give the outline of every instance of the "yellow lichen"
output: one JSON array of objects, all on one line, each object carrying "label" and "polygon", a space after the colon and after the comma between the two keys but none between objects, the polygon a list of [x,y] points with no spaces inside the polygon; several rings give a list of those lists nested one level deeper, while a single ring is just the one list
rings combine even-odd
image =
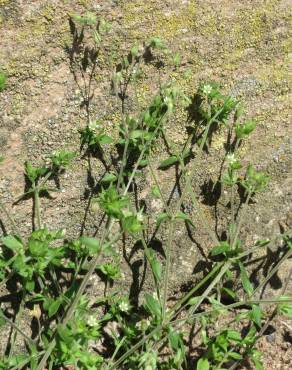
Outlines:
[{"label": "yellow lichen", "polygon": [[152,2],[145,3],[143,0],[138,0],[131,2],[126,2],[123,8],[124,20],[130,38],[139,40],[155,36],[160,37],[168,41],[172,40],[176,36],[181,36],[187,30],[191,30],[194,25],[194,18],[196,9],[193,2],[179,9],[177,8],[173,10],[167,11],[156,4]]}]

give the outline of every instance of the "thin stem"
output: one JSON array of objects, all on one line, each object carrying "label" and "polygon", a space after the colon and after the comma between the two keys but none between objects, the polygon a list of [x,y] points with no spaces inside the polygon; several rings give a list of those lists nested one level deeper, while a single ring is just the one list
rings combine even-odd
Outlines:
[{"label": "thin stem", "polygon": [[199,152],[197,156],[193,162],[192,167],[189,174],[186,179],[186,184],[182,192],[182,195],[178,203],[177,209],[180,209],[181,205],[183,202],[188,193],[188,189],[191,185],[191,181],[193,177],[196,168],[194,164],[199,162],[203,153],[203,149],[207,140],[210,129],[212,125],[216,120],[218,116],[222,113],[223,109],[222,107],[221,109],[217,111],[215,115],[210,119],[204,131],[203,137],[201,143],[199,147]]},{"label": "thin stem", "polygon": [[17,233],[17,227],[14,219],[9,213],[3,203],[0,200],[0,208],[1,210],[6,216],[10,222],[12,226],[13,232],[16,233]]},{"label": "thin stem", "polygon": [[[256,336],[252,344],[249,345],[245,351],[244,355],[243,353],[243,358],[247,355],[249,351],[255,344],[265,332],[268,327],[277,314],[278,310],[278,306],[276,306],[264,325],[263,325],[261,329]],[[271,303],[292,303],[292,299],[285,300],[281,300],[279,299],[282,294],[283,296],[286,290],[292,274],[292,268],[291,268],[288,275],[285,283],[278,298],[278,299]],[[235,369],[242,361],[243,360],[239,360],[239,361],[232,365],[230,369]],[[265,301],[259,301],[259,303],[263,303]]]},{"label": "thin stem", "polygon": [[234,250],[237,240],[239,234],[243,223],[247,214],[247,208],[253,192],[249,191],[242,211],[240,215],[238,223],[233,237],[231,245],[231,250]]},{"label": "thin stem", "polygon": [[[149,258],[150,257],[149,253],[149,249],[146,242],[143,234],[141,232],[141,241],[145,250],[145,254],[148,261],[151,267],[151,264]],[[156,289],[156,291],[159,301],[161,300],[160,293],[160,288],[157,281],[156,282],[156,277],[153,270],[152,271],[152,267],[151,270],[154,282]]]},{"label": "thin stem", "polygon": [[212,290],[217,284],[225,274],[228,269],[229,269],[231,265],[231,261],[227,261],[223,266],[221,270],[208,287],[200,297],[195,305],[189,309],[188,314],[190,315],[194,313],[203,301],[204,299],[208,297],[209,294]]},{"label": "thin stem", "polygon": [[170,315],[171,314],[175,313],[176,316],[185,308],[187,304],[184,305],[194,293],[202,287],[223,265],[223,263],[219,263],[221,264],[218,264],[201,280],[199,284],[198,284],[194,287],[181,299],[176,303],[170,311]]},{"label": "thin stem", "polygon": [[166,263],[164,281],[164,288],[163,303],[162,307],[163,313],[163,317],[165,320],[166,315],[168,290],[169,276],[170,269],[171,249],[174,233],[174,225],[175,223],[173,217],[170,221],[170,225],[169,232],[168,240],[166,248]]},{"label": "thin stem", "polygon": [[156,186],[157,186],[160,196],[161,199],[164,205],[165,210],[168,212],[169,212],[169,208],[165,199],[158,180],[156,175],[153,169],[150,157],[149,155],[148,162],[148,163],[151,175],[154,181]]},{"label": "thin stem", "polygon": [[40,207],[40,203],[39,192],[38,188],[35,188],[34,191],[34,208],[35,212],[36,222],[37,229],[39,229],[41,228],[41,224]]},{"label": "thin stem", "polygon": [[271,298],[272,299],[258,300],[249,300],[237,302],[227,305],[222,305],[216,308],[193,314],[183,318],[169,321],[169,324],[173,325],[178,324],[185,323],[203,316],[206,316],[219,311],[222,310],[229,310],[242,307],[243,306],[249,306],[257,304],[264,304],[285,303],[292,303],[292,299],[282,300]]},{"label": "thin stem", "polygon": [[261,288],[263,288],[266,284],[271,278],[279,269],[279,268],[286,260],[292,256],[292,249],[289,249],[288,251],[276,265],[268,274],[262,283],[257,286],[254,290],[252,294],[253,297]]}]

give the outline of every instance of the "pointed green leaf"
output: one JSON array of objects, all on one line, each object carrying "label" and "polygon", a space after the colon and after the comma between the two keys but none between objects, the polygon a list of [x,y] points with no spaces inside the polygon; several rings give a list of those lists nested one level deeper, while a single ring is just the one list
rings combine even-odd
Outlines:
[{"label": "pointed green leaf", "polygon": [[151,314],[153,316],[155,316],[159,318],[161,317],[161,307],[158,301],[151,295],[147,293],[145,295],[145,305],[148,310]]},{"label": "pointed green leaf", "polygon": [[228,242],[224,241],[225,242],[220,242],[220,244],[219,245],[214,247],[211,252],[211,255],[214,256],[221,255],[219,254],[225,253],[230,251],[230,246]]},{"label": "pointed green leaf", "polygon": [[179,220],[182,220],[188,222],[193,226],[195,225],[192,222],[191,218],[183,212],[181,211],[180,211],[176,213],[175,218]]},{"label": "pointed green leaf", "polygon": [[253,292],[253,288],[248,276],[248,275],[245,268],[241,262],[238,262],[238,263],[240,270],[240,275],[243,287],[246,293],[250,296],[251,296]]},{"label": "pointed green leaf", "polygon": [[250,316],[252,321],[259,327],[261,327],[262,311],[259,305],[253,304],[252,307],[251,315]]},{"label": "pointed green leaf", "polygon": [[161,169],[167,168],[168,167],[174,164],[179,162],[179,161],[178,157],[173,155],[166,159],[161,162],[158,168]]},{"label": "pointed green leaf", "polygon": [[157,226],[160,226],[161,223],[166,220],[170,219],[170,217],[165,211],[164,213],[160,213],[157,218],[156,220]]}]

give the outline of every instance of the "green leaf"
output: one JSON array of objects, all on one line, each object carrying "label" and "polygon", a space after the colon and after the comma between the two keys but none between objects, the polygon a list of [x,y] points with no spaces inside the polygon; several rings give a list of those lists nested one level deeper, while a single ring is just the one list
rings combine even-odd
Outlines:
[{"label": "green leaf", "polygon": [[253,345],[255,341],[257,332],[256,326],[252,325],[247,334],[243,339],[241,343],[250,346],[248,345]]},{"label": "green leaf", "polygon": [[170,219],[170,215],[169,217],[168,213],[167,213],[163,212],[165,213],[160,213],[157,218],[156,221],[157,226],[159,227],[162,222]]},{"label": "green leaf", "polygon": [[132,140],[136,140],[136,139],[144,137],[145,133],[144,130],[132,130],[129,135],[129,138]]},{"label": "green leaf", "polygon": [[248,276],[245,268],[241,262],[238,262],[238,263],[240,270],[240,275],[243,287],[246,293],[250,296],[251,296],[253,292],[253,288]]},{"label": "green leaf", "polygon": [[157,282],[160,282],[161,280],[162,268],[160,263],[155,257],[151,262],[151,267]]},{"label": "green leaf", "polygon": [[188,304],[189,305],[193,305],[197,304],[201,297],[202,296],[197,296],[199,297],[193,297],[189,299]]},{"label": "green leaf", "polygon": [[236,299],[236,293],[235,293],[230,289],[226,287],[223,287],[221,291],[221,293],[225,293],[231,297],[232,299]]},{"label": "green leaf", "polygon": [[230,246],[228,242],[224,241],[222,243],[221,241],[219,245],[214,247],[211,251],[211,255],[214,256],[216,256],[221,254],[225,254],[225,253],[230,251]]},{"label": "green leaf", "polygon": [[176,213],[175,218],[175,219],[182,220],[188,222],[192,225],[194,226],[194,223],[193,225],[192,221],[189,216],[184,213],[185,212],[180,211]]},{"label": "green leaf", "polygon": [[156,256],[153,250],[149,249],[148,248],[145,252],[146,256],[149,261],[153,274],[157,283],[161,281],[162,269],[161,265]]},{"label": "green leaf", "polygon": [[179,162],[179,158],[178,157],[173,155],[166,159],[161,162],[158,168],[161,169],[167,168],[168,167],[174,164]]},{"label": "green leaf", "polygon": [[158,186],[154,185],[153,187],[152,185],[151,192],[151,193],[155,198],[160,199],[161,196]]},{"label": "green leaf", "polygon": [[87,26],[92,25],[96,25],[97,23],[97,19],[94,13],[90,12],[87,12],[84,16],[76,15],[71,15],[71,18],[76,22],[82,25]]},{"label": "green leaf", "polygon": [[151,315],[160,318],[161,316],[161,307],[158,301],[151,295],[147,293],[145,295],[145,306]]},{"label": "green leaf", "polygon": [[175,351],[179,351],[183,345],[182,339],[181,337],[181,333],[177,332],[171,327],[169,327],[168,339],[172,350]]},{"label": "green leaf", "polygon": [[235,360],[240,360],[242,359],[242,355],[236,352],[229,352],[229,357],[230,357]]},{"label": "green leaf", "polygon": [[59,169],[60,168],[67,168],[70,164],[72,160],[72,159],[76,157],[76,153],[74,152],[63,150],[53,152],[50,158],[53,166]]},{"label": "green leaf", "polygon": [[101,183],[108,183],[115,182],[117,180],[117,176],[111,173],[106,173],[102,179],[101,178]]},{"label": "green leaf", "polygon": [[32,238],[30,241],[29,239],[28,248],[32,256],[37,257],[44,257],[46,254],[48,250],[48,244],[39,240],[36,240]]},{"label": "green leaf", "polygon": [[9,236],[3,237],[1,238],[1,242],[8,248],[18,253],[22,251],[23,251],[24,246],[23,245],[20,238],[11,235],[7,235]]},{"label": "green leaf", "polygon": [[35,287],[35,282],[31,280],[29,280],[25,282],[25,289],[30,292],[33,292]]},{"label": "green leaf", "polygon": [[252,349],[251,358],[256,368],[256,370],[264,370],[264,368],[261,360],[262,354],[261,352],[255,349]]},{"label": "green leaf", "polygon": [[91,255],[92,254],[99,253],[101,249],[99,241],[96,238],[83,236],[80,239],[81,243],[84,244],[89,250]]},{"label": "green leaf", "polygon": [[34,167],[30,161],[26,161],[25,164],[25,173],[32,184],[33,183],[40,177],[41,177],[47,173],[48,172],[48,168],[44,167]]},{"label": "green leaf", "polygon": [[113,142],[113,139],[109,136],[105,134],[102,134],[98,136],[98,141],[101,145],[110,144]]},{"label": "green leaf", "polygon": [[147,44],[149,48],[150,47],[160,49],[166,48],[165,47],[163,42],[160,38],[156,37],[154,37],[150,39]]},{"label": "green leaf", "polygon": [[138,45],[134,45],[131,49],[130,54],[131,52],[132,57],[135,58],[137,56],[139,48]]},{"label": "green leaf", "polygon": [[253,304],[252,306],[252,310],[250,314],[250,317],[253,322],[259,327],[261,327],[262,311],[259,305]]},{"label": "green leaf", "polygon": [[238,124],[235,126],[235,130],[236,136],[240,139],[241,139],[253,132],[256,126],[256,123],[253,121],[248,121],[243,124]]},{"label": "green leaf", "polygon": [[241,335],[238,331],[234,330],[227,330],[227,335],[228,339],[236,342],[241,342],[242,339]]},{"label": "green leaf", "polygon": [[196,369],[199,370],[208,370],[210,369],[210,365],[208,359],[204,358],[200,358],[198,362],[197,361],[197,365]]},{"label": "green leaf", "polygon": [[43,305],[44,309],[48,312],[49,319],[50,318],[55,315],[58,311],[60,306],[62,303],[62,299],[60,298],[56,299],[56,300],[49,298],[44,301]]},{"label": "green leaf", "polygon": [[127,217],[126,217],[122,220],[123,230],[128,232],[132,234],[135,234],[141,231],[142,231],[143,227],[142,223],[138,220],[136,215],[132,215]]}]

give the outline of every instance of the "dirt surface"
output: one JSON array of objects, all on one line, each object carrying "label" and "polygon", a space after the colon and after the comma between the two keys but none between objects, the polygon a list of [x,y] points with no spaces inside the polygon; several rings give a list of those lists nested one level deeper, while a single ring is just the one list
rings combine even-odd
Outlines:
[{"label": "dirt surface", "polygon": [[[194,94],[201,80],[215,80],[221,84],[225,92],[242,99],[248,116],[257,122],[257,129],[249,143],[240,149],[246,163],[252,161],[258,169],[265,170],[271,178],[268,191],[259,195],[251,206],[251,212],[243,231],[243,239],[249,244],[258,239],[270,237],[292,227],[292,127],[291,123],[289,65],[291,61],[289,30],[289,1],[285,0],[197,0],[163,1],[157,0],[109,1],[60,1],[0,0],[0,67],[8,76],[8,86],[0,95],[0,153],[5,159],[0,168],[0,195],[24,234],[31,232],[31,206],[30,199],[11,206],[24,187],[23,164],[28,158],[37,164],[46,159],[51,152],[61,148],[79,151],[78,129],[86,125],[86,113],[82,104],[82,88],[78,87],[71,72],[67,48],[72,42],[68,20],[68,14],[92,11],[111,22],[112,26],[106,46],[108,58],[101,58],[100,65],[103,69],[96,74],[93,85],[94,95],[90,108],[92,117],[100,119],[107,131],[116,136],[120,117],[118,103],[110,91],[109,77],[120,59],[136,41],[142,42],[152,36],[162,37],[173,52],[179,52],[183,58],[179,68],[160,67],[159,73],[163,81],[174,80],[190,94]],[[88,202],[87,195],[90,189],[86,161],[79,156],[61,180],[61,191],[55,195],[53,200],[42,198],[42,221],[54,228],[66,228],[69,237],[77,237],[81,232],[90,233],[99,225],[99,217],[91,211],[84,226],[84,210]],[[172,268],[170,289],[175,295],[187,283],[197,279],[195,272],[201,272],[200,261],[212,245],[204,231],[196,232],[195,240],[187,236],[183,227],[177,230],[172,253]],[[215,208],[208,194],[208,178],[216,182],[220,163],[218,159],[224,152],[224,142],[219,132],[215,138],[210,152],[212,160],[204,160],[198,169],[194,188],[201,197],[204,211],[213,227],[223,219],[226,211],[224,201]],[[264,354],[265,369],[288,369],[291,358],[291,324],[274,325],[277,330],[260,341],[259,348]],[[130,250],[122,251],[122,246],[120,253],[124,254],[122,286],[134,290],[141,283],[139,275],[143,269],[142,251],[131,255]],[[147,76],[138,87],[139,106],[144,107],[158,87],[157,68],[147,65]],[[150,199],[151,175],[145,171],[136,185],[150,212],[160,213],[163,205]],[[166,130],[175,143],[184,143],[187,112],[181,112]],[[287,263],[266,290],[265,295],[270,297],[279,294],[288,269]],[[163,191],[168,195],[173,187],[174,169],[158,173]],[[266,264],[266,272],[281,253],[281,247],[277,245],[270,249],[270,265]],[[103,175],[101,164],[97,159],[93,164],[96,183]],[[166,153],[157,150],[155,164],[166,157]],[[189,71],[188,79],[181,78],[185,70]],[[265,266],[253,265],[254,272]],[[292,293],[292,281],[288,287]],[[5,349],[5,339],[1,347]]]}]

